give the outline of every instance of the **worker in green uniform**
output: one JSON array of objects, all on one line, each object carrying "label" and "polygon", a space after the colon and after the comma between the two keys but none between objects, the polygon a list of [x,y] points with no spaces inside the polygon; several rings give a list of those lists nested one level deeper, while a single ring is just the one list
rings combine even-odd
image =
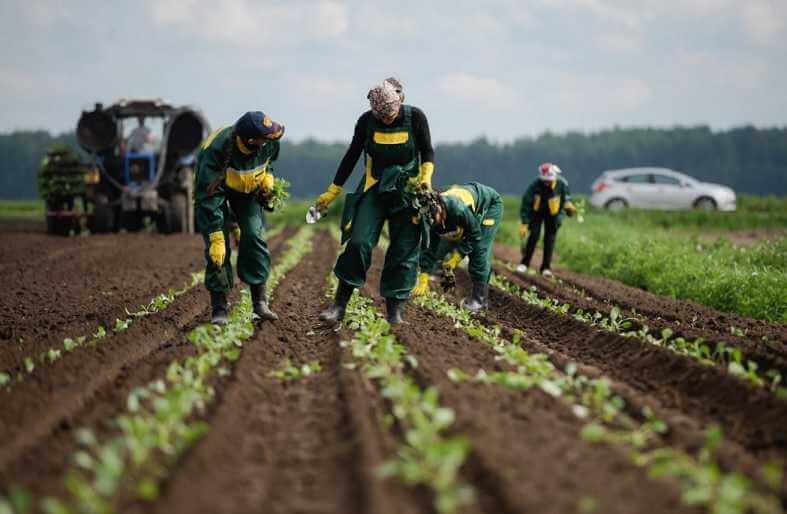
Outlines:
[{"label": "worker in green uniform", "polygon": [[572,202],[567,181],[560,176],[562,172],[557,165],[550,163],[542,163],[538,170],[539,176],[528,188],[523,196],[520,210],[521,222],[519,233],[523,242],[522,251],[522,259],[516,270],[523,273],[527,271],[540,235],[542,222],[545,229],[542,264],[540,270],[543,276],[552,277],[550,268],[557,232],[562,223],[563,213],[572,216],[576,212],[576,208]]},{"label": "worker in green uniform", "polygon": [[347,194],[341,222],[342,240],[347,245],[335,264],[334,272],[339,281],[333,305],[319,315],[322,321],[335,322],[343,319],[346,305],[355,289],[364,285],[371,262],[372,253],[378,242],[383,225],[387,220],[390,239],[381,278],[380,291],[386,302],[387,318],[390,323],[401,323],[405,304],[416,279],[421,234],[426,228],[413,207],[410,184],[422,189],[429,189],[434,168],[434,154],[427,118],[419,108],[403,104],[402,85],[389,79],[370,91],[367,97],[372,108],[358,119],[351,144],[340,164],[332,184],[317,200],[316,207],[324,212],[339,194],[363,151],[365,164],[364,175],[354,193]]},{"label": "worker in green uniform", "polygon": [[197,230],[202,233],[206,246],[206,262],[205,285],[210,293],[213,324],[227,324],[227,292],[235,285],[230,256],[231,251],[229,233],[232,229],[230,222],[231,213],[235,214],[240,232],[237,265],[239,279],[250,286],[254,313],[263,320],[274,320],[279,317],[268,308],[265,290],[270,268],[270,254],[264,239],[262,205],[271,193],[274,182],[271,163],[277,159],[279,152],[279,142],[285,128],[260,111],[245,113],[235,124],[212,133],[203,143],[197,158],[195,213]]},{"label": "worker in green uniform", "polygon": [[413,294],[417,296],[425,294],[429,291],[429,275],[434,269],[437,263],[442,261],[443,269],[451,274],[465,256],[469,258],[468,270],[473,284],[471,297],[462,303],[464,307],[473,312],[479,311],[488,305],[488,284],[491,273],[491,263],[493,255],[493,243],[503,215],[503,204],[501,196],[492,188],[476,182],[469,182],[461,185],[456,185],[439,195],[433,195],[428,201],[432,212],[431,235],[428,247],[420,253],[420,273]]}]

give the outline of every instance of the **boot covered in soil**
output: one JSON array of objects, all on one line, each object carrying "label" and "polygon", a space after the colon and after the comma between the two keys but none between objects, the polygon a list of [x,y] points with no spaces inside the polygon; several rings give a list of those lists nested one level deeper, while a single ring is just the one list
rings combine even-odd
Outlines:
[{"label": "boot covered in soil", "polygon": [[404,319],[404,312],[407,301],[394,298],[385,298],[386,308],[386,320],[392,325],[403,323]]},{"label": "boot covered in soil", "polygon": [[274,321],[279,319],[278,315],[271,310],[268,306],[264,284],[250,285],[252,301],[253,311],[261,320]]},{"label": "boot covered in soil", "polygon": [[488,283],[473,282],[471,298],[464,303],[464,307],[471,312],[477,312],[487,307],[488,303]]},{"label": "boot covered in soil", "polygon": [[210,291],[211,307],[211,323],[217,325],[226,325],[228,322],[228,311],[227,298],[225,292],[216,292]]},{"label": "boot covered in soil", "polygon": [[348,303],[354,291],[354,287],[340,280],[336,291],[334,303],[327,309],[320,313],[319,317],[320,321],[332,323],[339,323],[344,319],[347,303]]}]

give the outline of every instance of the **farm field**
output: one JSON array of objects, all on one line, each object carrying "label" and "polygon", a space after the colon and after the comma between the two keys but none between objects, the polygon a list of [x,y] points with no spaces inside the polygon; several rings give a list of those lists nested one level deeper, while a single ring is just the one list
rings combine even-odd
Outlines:
[{"label": "farm field", "polygon": [[[200,237],[129,234],[58,238],[30,232],[25,218],[1,222],[0,277],[5,284],[0,315],[0,512],[86,513],[311,512],[362,513],[781,513],[787,505],[787,330],[781,297],[766,296],[763,304],[777,303],[769,316],[750,316],[736,304],[724,311],[696,298],[679,299],[574,268],[579,265],[565,248],[580,235],[560,234],[555,280],[512,271],[520,256],[510,237],[517,225],[508,220],[496,247],[489,310],[473,317],[459,307],[471,284],[462,270],[455,293],[434,292],[407,305],[406,324],[391,328],[380,315],[385,310],[377,292],[384,250],[377,249],[367,285],[353,297],[345,323],[336,330],[316,320],[335,287],[330,272],[339,249],[330,220],[304,227],[302,206],[294,203],[288,212],[273,219],[268,235],[274,270],[267,288],[281,320],[256,327],[251,321],[249,294],[236,287],[228,327],[207,327],[208,297],[202,285],[203,245]],[[785,275],[778,249],[769,257],[737,266],[763,266]]]}]

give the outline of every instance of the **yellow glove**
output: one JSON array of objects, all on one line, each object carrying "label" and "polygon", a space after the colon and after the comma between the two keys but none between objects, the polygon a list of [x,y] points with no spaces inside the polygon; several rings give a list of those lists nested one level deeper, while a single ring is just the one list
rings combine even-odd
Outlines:
[{"label": "yellow glove", "polygon": [[419,296],[426,295],[429,290],[429,273],[420,273],[418,276],[417,283],[415,287],[412,291],[413,296]]},{"label": "yellow glove", "polygon": [[420,165],[419,185],[426,187],[428,189],[432,189],[432,176],[434,172],[434,164],[431,162],[425,162]]},{"label": "yellow glove", "polygon": [[265,172],[260,180],[260,188],[264,194],[268,194],[272,192],[275,180],[274,176],[270,172]]},{"label": "yellow glove", "polygon": [[209,250],[209,255],[212,261],[216,266],[221,267],[223,264],[226,256],[226,252],[224,235],[222,231],[217,231],[209,234],[210,245]]},{"label": "yellow glove", "polygon": [[458,266],[461,261],[463,257],[458,251],[454,251],[452,254],[443,261],[443,268],[449,270],[454,270]]},{"label": "yellow glove", "polygon": [[571,217],[575,214],[577,210],[576,206],[572,203],[567,201],[564,205],[564,209],[566,213],[569,217]]},{"label": "yellow glove", "polygon": [[526,224],[522,223],[519,228],[519,234],[521,239],[524,239],[527,235],[529,228],[530,227]]},{"label": "yellow glove", "polygon": [[339,195],[342,191],[342,187],[335,184],[331,184],[325,192],[321,194],[318,198],[315,206],[321,211],[325,211],[329,206]]}]

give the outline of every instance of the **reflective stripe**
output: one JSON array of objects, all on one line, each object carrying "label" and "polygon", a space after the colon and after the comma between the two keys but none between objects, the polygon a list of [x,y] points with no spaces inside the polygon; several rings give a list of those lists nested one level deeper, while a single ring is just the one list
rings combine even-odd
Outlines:
[{"label": "reflective stripe", "polygon": [[554,216],[558,214],[560,207],[560,198],[561,197],[558,196],[551,198],[548,200],[548,204],[549,210],[551,215]]},{"label": "reflective stripe", "polygon": [[541,196],[539,195],[535,195],[534,198],[533,205],[533,209],[534,211],[538,211],[540,207],[541,203]]},{"label": "reflective stripe", "polygon": [[261,185],[267,172],[268,160],[263,165],[249,170],[236,170],[232,168],[227,168],[225,182],[228,187],[234,190],[244,193],[250,193],[258,189]]},{"label": "reflective stripe", "polygon": [[453,242],[458,242],[462,239],[464,231],[463,227],[457,227],[457,229],[452,232],[445,233],[440,235],[440,237],[446,240]]},{"label": "reflective stripe", "polygon": [[365,173],[364,192],[368,191],[372,187],[378,182],[378,179],[374,178],[372,174],[372,157],[367,155]]},{"label": "reflective stripe", "polygon": [[484,219],[482,223],[485,226],[494,226],[495,224],[495,220],[493,219]]},{"label": "reflective stripe", "polygon": [[465,205],[469,206],[471,210],[475,210],[475,203],[472,194],[468,191],[462,188],[458,187],[452,187],[441,195],[448,196],[453,196],[461,200]]},{"label": "reflective stripe", "polygon": [[391,145],[402,144],[406,143],[409,139],[409,132],[405,131],[401,132],[379,132],[375,131],[373,135],[373,139],[375,143],[386,145]]}]

